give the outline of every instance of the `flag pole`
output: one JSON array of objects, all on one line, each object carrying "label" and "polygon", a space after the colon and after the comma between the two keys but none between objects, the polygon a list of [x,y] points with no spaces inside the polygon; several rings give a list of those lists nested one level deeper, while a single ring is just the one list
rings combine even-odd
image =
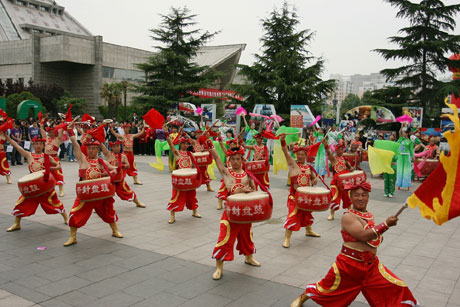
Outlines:
[{"label": "flag pole", "polygon": [[398,217],[408,206],[407,201],[399,210],[395,215],[395,217]]}]

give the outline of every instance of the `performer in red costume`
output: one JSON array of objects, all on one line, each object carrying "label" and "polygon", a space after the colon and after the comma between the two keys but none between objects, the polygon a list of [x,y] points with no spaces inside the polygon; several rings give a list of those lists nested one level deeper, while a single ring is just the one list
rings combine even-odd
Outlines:
[{"label": "performer in red costume", "polygon": [[134,184],[142,185],[142,183],[137,179],[138,173],[136,168],[136,164],[135,164],[133,151],[134,139],[139,137],[144,134],[144,128],[139,132],[135,134],[131,134],[129,133],[131,125],[129,123],[121,125],[124,130],[125,134],[123,135],[116,133],[113,128],[113,125],[110,126],[111,133],[121,141],[123,146],[123,152],[126,156],[129,162],[129,168],[127,171],[127,175],[133,177]]},{"label": "performer in red costume", "polygon": [[[112,230],[112,236],[123,239],[123,235],[119,231],[117,225],[118,217],[113,206],[114,198],[112,197],[90,201],[81,201],[77,195],[71,211],[69,219],[70,233],[70,238],[63,246],[69,246],[77,243],[77,229],[84,226],[90,217],[93,211],[105,222],[109,224]],[[86,143],[88,156],[82,154],[80,147],[73,132],[73,122],[68,127],[69,136],[74,148],[76,158],[79,164],[79,176],[81,181],[96,179],[117,174],[117,169],[104,161],[98,157],[100,143],[97,141],[91,141]]]},{"label": "performer in red costume", "polygon": [[[244,147],[252,151],[254,151],[253,159],[251,160],[256,161],[266,161],[266,164],[269,164],[268,150],[267,146],[263,144],[263,136],[260,132],[254,136],[254,137],[256,141],[256,145],[244,145]],[[254,174],[257,178],[264,186],[264,187],[268,188],[270,187],[270,183],[268,175],[268,171],[263,173],[254,173]]]},{"label": "performer in red costume", "polygon": [[86,133],[88,132],[86,131],[90,130],[90,123],[82,123],[80,126],[76,125],[75,128],[76,128],[78,133],[81,135],[80,140],[81,145],[80,148],[82,153],[86,156],[87,156],[87,146],[85,145],[86,143],[91,141],[92,137]]},{"label": "performer in red costume", "polygon": [[383,265],[376,255],[378,247],[383,239],[382,234],[391,227],[396,225],[398,220],[397,216],[391,216],[383,223],[375,225],[372,213],[367,211],[367,207],[371,186],[367,181],[357,185],[349,185],[344,187],[350,192],[352,207],[343,215],[341,223],[343,227],[341,231],[344,243],[341,252],[327,274],[321,281],[307,286],[304,293],[291,303],[291,307],[301,307],[305,301],[309,298],[321,306],[336,307],[349,306],[361,291],[371,307],[386,306],[390,307],[403,306],[417,306],[417,302],[405,283]]},{"label": "performer in red costume", "polygon": [[63,129],[58,129],[58,131],[51,127],[44,128],[44,119],[39,127],[41,132],[42,138],[46,139],[45,148],[45,154],[47,154],[55,160],[59,167],[56,170],[52,171],[53,176],[56,180],[56,184],[59,188],[59,197],[64,197],[64,192],[63,188],[64,180],[62,168],[59,159],[58,154],[59,148],[63,141]]},{"label": "performer in red costume", "polygon": [[[216,270],[213,275],[213,279],[219,280],[222,276],[224,261],[232,261],[234,257],[233,247],[236,240],[238,240],[236,248],[240,254],[245,254],[245,263],[252,266],[261,267],[260,263],[254,259],[255,247],[253,240],[251,223],[243,224],[233,223],[229,221],[226,210],[224,211],[220,221],[220,231],[217,243],[213,251],[212,257],[216,260]],[[227,150],[227,158],[228,156],[232,168],[227,168],[223,163],[215,148],[209,139],[207,144],[213,157],[216,162],[217,167],[222,177],[229,195],[240,193],[248,193],[255,190],[255,184],[243,169],[243,156],[245,153],[244,147],[241,147]]]},{"label": "performer in red costume", "polygon": [[340,204],[342,201],[342,208],[347,209],[351,204],[347,191],[339,188],[337,184],[337,179],[339,175],[355,170],[350,164],[343,156],[345,146],[343,142],[337,144],[335,148],[336,155],[334,156],[329,147],[327,143],[327,137],[322,142],[326,150],[327,155],[331,164],[333,172],[333,178],[331,182],[332,202],[330,214],[327,220],[334,220],[334,216],[335,212],[340,208]]},{"label": "performer in red costume", "polygon": [[[207,188],[207,191],[214,192],[210,184],[211,180],[211,179],[207,170],[208,166],[206,165],[204,166],[199,166],[202,175],[201,180],[201,185],[205,184]],[[192,143],[194,152],[198,153],[201,152],[207,152],[208,150],[206,144],[200,144],[200,142],[196,140],[190,138],[190,142]],[[202,137],[202,131],[197,131],[198,138]]]},{"label": "performer in red costume", "polygon": [[6,141],[7,135],[7,133],[0,130],[0,175],[5,176],[7,180],[7,184],[12,184],[11,177],[11,173],[7,158],[4,149]]},{"label": "performer in red costume", "polygon": [[[228,195],[228,191],[225,186],[223,179],[221,179],[221,185],[218,191],[216,198],[218,198],[218,201],[217,210],[221,210],[223,207],[223,203],[226,199]],[[238,140],[234,139],[230,139],[232,140],[227,140],[226,143],[230,150],[232,150],[239,147],[238,142]],[[222,139],[219,139],[219,143],[223,152],[227,152],[227,148],[224,145]],[[231,168],[231,164],[229,159],[230,158],[226,157],[225,165],[227,168]]]},{"label": "performer in red costume", "polygon": [[[198,206],[198,201],[196,197],[196,190],[182,191],[178,191],[173,188],[172,191],[172,197],[166,209],[170,211],[170,218],[168,222],[169,224],[173,224],[175,221],[175,213],[183,211],[185,206],[188,210],[192,210],[192,216],[197,218],[201,218],[201,215],[197,212]],[[165,133],[167,141],[170,147],[171,152],[175,159],[176,163],[176,169],[192,168],[193,164],[187,149],[189,147],[190,143],[189,139],[185,137],[179,135],[176,139],[179,144],[179,150],[176,149],[170,137],[166,126],[164,126],[163,129]]]},{"label": "performer in red costume", "polygon": [[296,156],[297,161],[294,161],[287,147],[285,139],[286,134],[281,134],[280,137],[281,146],[289,168],[290,182],[291,182],[287,205],[289,211],[284,224],[285,232],[285,239],[282,246],[286,248],[290,248],[290,239],[293,231],[299,231],[301,227],[305,227],[306,231],[305,236],[320,237],[320,235],[312,230],[312,224],[314,219],[310,211],[298,210],[296,206],[295,194],[298,187],[303,187],[312,185],[316,185],[317,181],[316,175],[308,164],[306,164],[308,149],[300,146],[295,146],[293,151]]},{"label": "performer in red costume", "polygon": [[111,151],[107,150],[104,144],[100,145],[101,149],[106,161],[111,165],[117,169],[117,174],[121,180],[119,181],[115,181],[114,184],[116,189],[116,193],[120,198],[122,200],[135,203],[137,207],[144,208],[146,207],[145,204],[141,203],[138,199],[134,191],[131,190],[125,179],[126,178],[126,174],[125,170],[129,168],[129,163],[127,157],[121,151],[121,142],[117,140],[118,141],[113,142],[109,142],[110,147]]},{"label": "performer in red costume", "polygon": [[[20,196],[14,208],[12,213],[15,217],[15,223],[5,231],[9,232],[22,229],[20,224],[21,218],[27,217],[35,214],[38,207],[40,205],[46,214],[56,214],[60,213],[64,219],[64,223],[67,224],[68,218],[62,203],[58,198],[55,190],[53,189],[39,196],[32,198],[25,198],[24,196]],[[40,139],[36,137],[32,140],[35,153],[32,153],[24,150],[24,149],[8,136],[7,135],[8,142],[28,161],[30,174],[38,171],[45,170],[45,165],[50,164],[50,171],[57,169],[58,165],[53,159],[43,152],[45,145],[45,139]],[[49,176],[53,176],[50,173]]]}]

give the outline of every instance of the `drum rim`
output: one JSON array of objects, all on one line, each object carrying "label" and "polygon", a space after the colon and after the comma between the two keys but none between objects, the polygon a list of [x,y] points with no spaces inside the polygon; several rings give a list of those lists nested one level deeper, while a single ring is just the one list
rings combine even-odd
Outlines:
[{"label": "drum rim", "polygon": [[[197,169],[193,168],[188,168],[190,169],[182,169],[174,170],[172,173],[171,172],[172,176],[184,177],[193,175],[197,175],[198,173]],[[179,171],[181,171],[182,170],[191,170],[192,173],[186,174],[180,174],[174,172]]]},{"label": "drum rim", "polygon": [[[231,195],[230,194],[227,198],[227,202],[229,200],[233,202],[240,202],[258,200],[262,200],[267,199],[269,198],[269,194],[265,192],[256,192],[258,193],[262,193],[259,195],[263,196],[259,198],[249,199],[238,199],[236,200],[230,197],[235,196],[239,194],[251,194],[249,193],[239,193]],[[266,195],[262,194],[263,193],[266,193],[264,194]]]},{"label": "drum rim", "polygon": [[339,173],[339,177],[348,177],[352,175],[363,174],[365,174],[364,171],[360,170],[356,170],[351,172],[340,174]]},{"label": "drum rim", "polygon": [[85,180],[81,181],[78,181],[76,184],[78,185],[85,184],[93,182],[100,181],[105,180],[103,181],[109,180],[109,183],[111,178],[109,177],[100,177],[102,178],[90,179]]},{"label": "drum rim", "polygon": [[[26,183],[31,181],[36,180],[43,177],[44,175],[45,170],[41,170],[39,171],[33,172],[25,175],[19,179],[18,180],[18,184],[21,183]],[[41,172],[41,176],[39,176],[33,179],[30,179],[26,181],[21,181],[21,179],[25,178],[27,176],[34,174],[40,174]]]},{"label": "drum rim", "polygon": [[308,188],[306,189],[315,188],[320,189],[324,191],[323,193],[312,193],[310,194],[319,195],[326,195],[331,193],[331,191],[325,188],[321,187],[301,187],[299,186],[296,190],[296,192],[298,192],[302,194],[308,194],[306,193],[302,193],[302,190],[298,190],[301,189]]}]

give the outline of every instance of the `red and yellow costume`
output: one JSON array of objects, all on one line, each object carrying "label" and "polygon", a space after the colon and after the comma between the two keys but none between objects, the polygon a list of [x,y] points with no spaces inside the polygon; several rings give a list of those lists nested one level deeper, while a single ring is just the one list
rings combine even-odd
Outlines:
[{"label": "red and yellow costume", "polygon": [[4,146],[6,141],[5,139],[0,139],[0,175],[4,176],[9,175],[11,174],[9,165],[7,159],[6,154],[4,150]]},{"label": "red and yellow costume", "polygon": [[58,152],[59,148],[52,142],[57,139],[55,138],[48,137],[46,138],[45,149],[45,153],[46,153],[55,160],[58,165],[59,165],[59,169],[58,169],[51,171],[52,174],[56,181],[56,185],[62,185],[64,184],[64,180],[62,168],[59,161]]},{"label": "red and yellow costume", "polygon": [[[12,212],[13,216],[24,218],[33,215],[36,211],[39,205],[40,205],[46,214],[52,214],[65,213],[64,207],[62,203],[59,199],[54,189],[47,192],[40,196],[32,198],[26,198],[21,195],[16,204]],[[45,169],[45,153],[37,154],[31,153],[33,160],[30,164],[29,169],[30,173],[36,172]]]},{"label": "red and yellow costume", "polygon": [[[122,178],[122,180],[118,182],[114,182],[115,187],[116,189],[116,193],[121,200],[132,202],[136,197],[136,196],[135,192],[131,190],[125,179],[126,175],[126,171],[125,170],[120,168],[118,171],[120,171],[123,173]],[[109,164],[115,167],[118,167],[119,162],[121,162],[123,154],[125,153],[112,153],[114,152],[110,153],[114,156],[114,161],[113,159]]]},{"label": "red and yellow costume", "polygon": [[[71,210],[69,221],[69,226],[79,228],[85,225],[94,210],[103,221],[110,224],[118,221],[118,217],[113,206],[114,202],[114,198],[112,197],[100,200],[83,202],[79,200],[78,195]],[[90,165],[90,167],[86,169],[79,169],[79,173],[80,181],[101,178],[108,175],[98,167],[104,163],[101,159],[90,159],[85,156],[86,160]]]},{"label": "red and yellow costume", "polygon": [[[262,146],[254,145],[254,150],[253,161],[256,161],[265,160],[268,165],[268,157],[265,155],[268,155],[268,148],[264,145]],[[270,183],[268,175],[268,171],[264,173],[260,173],[254,174],[255,176],[264,187],[268,188],[270,187]]]},{"label": "red and yellow costume", "polygon": [[291,176],[290,178],[291,182],[287,205],[289,212],[286,218],[286,222],[284,224],[284,228],[291,231],[298,231],[301,227],[305,227],[313,224],[314,219],[311,212],[303,210],[298,210],[296,204],[295,195],[296,191],[293,184],[297,183],[301,187],[310,186],[311,182],[311,170],[309,165],[297,165],[301,168],[301,173],[297,176]]},{"label": "red and yellow costume", "polygon": [[[206,184],[206,185],[211,182],[211,179],[209,175],[207,170],[208,166],[206,165],[204,166],[198,166],[201,173],[201,185]],[[205,152],[206,150],[205,146],[204,145],[196,144],[193,146],[195,152]]]},{"label": "red and yellow costume", "polygon": [[[321,281],[307,286],[305,293],[309,298],[322,306],[335,307],[347,306],[351,304],[361,291],[371,306],[416,306],[417,302],[405,283],[389,270],[379,261],[378,257],[369,251],[361,251],[347,246],[345,242],[357,242],[358,240],[342,229],[342,234],[344,242],[341,252],[337,257],[335,262],[327,274]],[[373,215],[369,212],[364,213],[351,209],[346,213],[356,215],[367,222],[366,229],[374,227]],[[376,239],[366,243],[372,247],[378,247],[383,239],[379,234]]]},{"label": "red and yellow costume", "polygon": [[[229,221],[226,210],[224,211],[220,221],[220,231],[217,243],[213,251],[212,258],[221,261],[232,261],[234,258],[234,253],[233,249],[235,240],[239,240],[236,247],[240,255],[253,255],[256,251],[252,234],[252,223],[245,224],[233,223]],[[239,174],[235,173],[230,167],[228,170],[230,174],[235,180],[236,184],[233,186],[231,191],[228,191],[228,195],[234,194],[237,189],[242,187],[241,181],[248,175],[245,171]]]},{"label": "red and yellow costume", "polygon": [[[198,207],[198,201],[196,197],[196,190],[182,191],[178,191],[172,188],[172,197],[169,203],[168,202],[167,210],[174,212],[178,212],[183,211],[185,206],[190,210],[196,210]],[[182,157],[177,161],[176,165],[176,169],[191,168],[192,162],[187,152],[178,150],[178,152]]]},{"label": "red and yellow costume", "polygon": [[[134,155],[132,150],[134,143],[132,134],[127,134],[123,140],[122,143],[124,151],[129,163],[129,168],[126,172],[128,176],[136,176],[138,175],[136,165],[134,159]],[[127,148],[131,148],[128,151]]]},{"label": "red and yellow costume", "polygon": [[339,175],[344,174],[350,172],[347,168],[345,161],[346,161],[344,157],[341,157],[336,157],[337,161],[333,168],[334,177],[331,181],[332,202],[331,209],[336,210],[340,209],[340,204],[342,201],[342,207],[345,209],[350,208],[351,202],[347,191],[339,188],[337,182]]}]

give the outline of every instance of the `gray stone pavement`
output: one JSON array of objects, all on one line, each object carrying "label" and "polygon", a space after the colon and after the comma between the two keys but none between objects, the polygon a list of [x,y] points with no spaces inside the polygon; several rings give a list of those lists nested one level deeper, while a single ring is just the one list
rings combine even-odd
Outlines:
[{"label": "gray stone pavement", "polygon": [[[210,278],[215,266],[210,254],[217,239],[221,211],[216,210],[215,193],[206,192],[203,187],[197,193],[202,219],[193,218],[188,210],[177,214],[175,224],[168,225],[169,213],[165,209],[171,194],[170,175],[167,171],[161,173],[150,167],[151,157],[136,157],[143,186],[130,185],[147,205],[146,209],[135,208],[133,204],[117,200],[115,205],[119,218],[119,229],[126,237],[122,239],[112,238],[109,226],[93,215],[86,226],[79,230],[77,245],[67,248],[61,246],[68,239],[68,227],[63,224],[60,215],[48,216],[39,208],[36,215],[24,220],[22,230],[12,233],[0,232],[0,306],[145,306],[285,306],[300,293],[307,283],[315,282],[325,275],[339,252],[342,241],[340,235],[340,213],[333,222],[327,221],[327,212],[315,213],[314,229],[321,234],[321,238],[305,237],[303,231],[293,234],[291,248],[284,250],[281,246],[284,235],[282,224],[287,213],[286,200],[288,192],[285,184],[287,173],[270,174],[275,205],[272,219],[265,223],[254,224],[253,230],[257,251],[256,258],[263,264],[259,269],[243,264],[243,256],[236,256],[232,263],[226,263],[222,280],[214,281]],[[422,306],[460,306],[460,219],[451,221],[441,227],[420,217],[418,210],[408,209],[401,216],[398,226],[388,231],[379,253],[380,260],[407,283]],[[410,193],[398,190],[394,199],[383,198],[383,179],[371,178],[373,186],[369,208],[379,221],[396,212]],[[0,206],[0,230],[5,229],[14,221],[10,213],[19,194],[16,184],[8,185],[0,180],[0,193],[4,196]],[[66,196],[61,199],[69,212],[74,200],[77,164],[63,162]],[[28,172],[26,166],[12,168],[14,182]],[[352,306],[367,306],[365,299],[360,295]],[[212,183],[215,190],[220,186],[217,180]],[[48,247],[43,252],[36,249],[41,246]],[[310,302],[304,306],[317,306]]]}]

